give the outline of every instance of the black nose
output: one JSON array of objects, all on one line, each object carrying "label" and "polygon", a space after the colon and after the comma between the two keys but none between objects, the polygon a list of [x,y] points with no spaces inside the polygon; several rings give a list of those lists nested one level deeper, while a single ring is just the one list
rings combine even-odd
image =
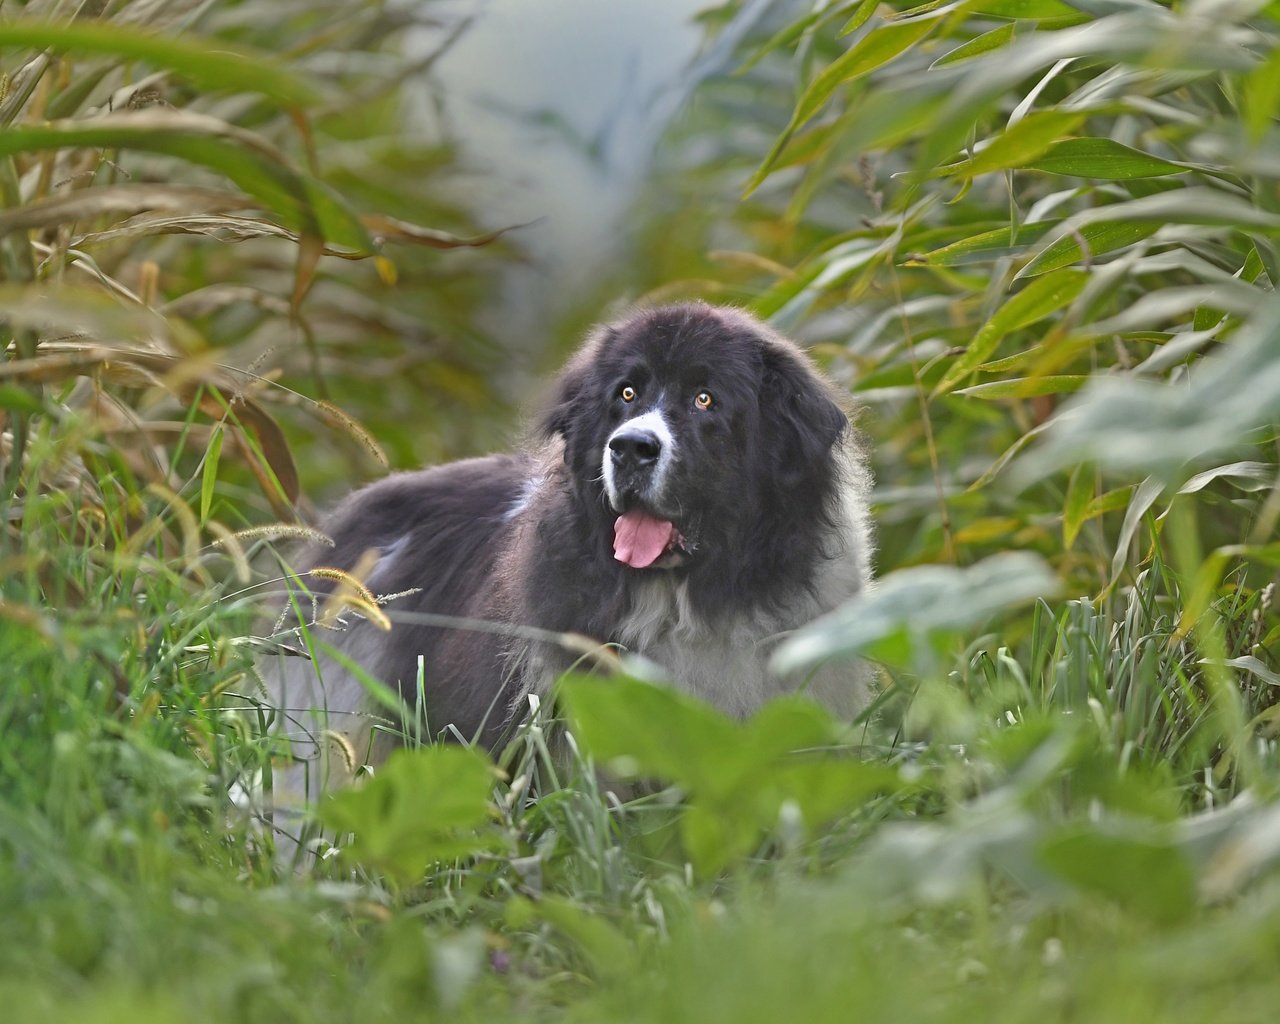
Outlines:
[{"label": "black nose", "polygon": [[609,441],[608,445],[615,465],[633,468],[642,468],[650,466],[657,462],[662,452],[660,439],[651,431],[640,429],[631,429],[615,434]]}]

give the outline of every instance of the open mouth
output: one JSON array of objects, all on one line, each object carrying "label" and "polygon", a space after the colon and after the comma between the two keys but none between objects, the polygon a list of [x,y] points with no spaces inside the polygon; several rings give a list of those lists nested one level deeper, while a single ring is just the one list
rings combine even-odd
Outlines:
[{"label": "open mouth", "polygon": [[683,563],[689,551],[685,538],[670,521],[634,509],[619,515],[614,524],[614,553],[615,559],[633,568],[673,568]]}]

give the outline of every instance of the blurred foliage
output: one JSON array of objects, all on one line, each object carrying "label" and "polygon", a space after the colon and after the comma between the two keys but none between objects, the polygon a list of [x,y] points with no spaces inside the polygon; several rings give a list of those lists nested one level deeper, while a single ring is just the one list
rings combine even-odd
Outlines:
[{"label": "blurred foliage", "polygon": [[629,277],[602,290],[740,301],[806,342],[855,397],[878,473],[881,587],[792,638],[778,653],[793,665],[868,652],[888,666],[885,691],[862,721],[837,724],[801,700],[779,702],[745,724],[635,679],[567,681],[567,726],[539,707],[498,761],[455,748],[407,750],[320,810],[320,857],[283,866],[245,805],[244,783],[268,763],[249,667],[254,586],[250,522],[291,516],[306,479],[350,481],[376,465],[377,436],[396,464],[484,447],[498,423],[488,380],[498,356],[473,327],[481,270],[504,254],[429,192],[453,154],[406,131],[397,89],[432,61],[399,48],[431,3],[52,3],[7,4],[0,26],[0,310],[7,344],[0,398],[5,427],[0,784],[0,995],[20,1018],[155,1021],[194,1005],[211,1020],[558,1018],[641,1020],[912,1019],[1270,1019],[1275,1010],[1279,635],[1275,605],[1280,373],[1275,328],[1280,6],[1219,0],[965,0],[942,4],[730,2],[701,13],[710,38],[694,98],[668,137],[632,239]]},{"label": "blurred foliage", "polygon": [[487,377],[499,355],[473,324],[481,272],[494,256],[465,251],[494,237],[477,235],[469,215],[436,198],[454,157],[447,143],[427,139],[408,122],[399,87],[418,80],[460,28],[436,23],[430,6],[357,3],[203,5],[175,1],[114,4],[39,2],[8,8],[0,33],[3,48],[0,163],[6,209],[0,219],[0,306],[10,351],[3,392],[11,444],[6,493],[16,492],[31,432],[75,423],[99,458],[118,460],[121,472],[191,500],[202,457],[206,474],[225,471],[232,501],[213,509],[234,527],[259,518],[242,489],[255,480],[274,518],[289,519],[302,495],[297,461],[318,486],[367,474],[380,463],[435,459],[484,446],[493,390]]},{"label": "blurred foliage", "polygon": [[[643,201],[654,214],[636,236],[633,286],[658,294],[691,291],[739,301],[809,340],[864,407],[880,482],[879,515],[885,564],[969,560],[1013,546],[1039,551],[1077,588],[1110,576],[1117,522],[1141,500],[1132,489],[1145,468],[1175,483],[1223,452],[1256,463],[1250,480],[1225,473],[1199,499],[1206,545],[1247,544],[1244,554],[1272,566],[1276,501],[1235,500],[1273,487],[1279,390],[1269,360],[1276,221],[1276,11],[1261,3],[1070,4],[972,2],[915,6],[819,2],[797,20],[792,5],[725,5],[710,15],[719,24],[757,17],[746,63],[703,84],[665,151],[666,171]],[[1009,462],[1048,431],[1068,473],[1003,487]],[[1231,352],[1202,383],[1193,372],[1203,355],[1226,345]],[[1082,387],[1081,416],[1056,415]],[[1154,423],[1151,393],[1165,395],[1169,413]],[[1175,414],[1185,435],[1200,439],[1192,449],[1173,436]],[[1250,320],[1260,337],[1229,346]],[[1097,463],[1122,469],[1127,479],[1097,473]]]}]

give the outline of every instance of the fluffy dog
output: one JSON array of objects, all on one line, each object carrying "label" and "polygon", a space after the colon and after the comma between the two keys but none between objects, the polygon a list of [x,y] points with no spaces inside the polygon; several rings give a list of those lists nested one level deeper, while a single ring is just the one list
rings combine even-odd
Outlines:
[{"label": "fluffy dog", "polygon": [[[741,716],[776,694],[800,688],[840,715],[853,716],[868,700],[866,667],[831,665],[801,679],[777,678],[767,668],[775,639],[857,594],[870,583],[869,475],[834,389],[798,348],[743,311],[698,303],[642,310],[595,330],[564,370],[533,445],[525,450],[392,475],[351,495],[322,526],[334,546],[306,551],[298,568],[365,566],[367,587],[380,597],[394,628],[386,633],[359,615],[342,632],[311,631],[341,653],[278,659],[272,690],[286,714],[295,757],[316,761],[322,734],[358,764],[379,756],[368,686],[348,667],[354,662],[424,711],[427,730],[496,748],[528,706],[528,694],[544,694],[575,657],[524,627],[580,634],[639,653],[662,668],[675,685]],[[299,572],[310,590],[324,592],[326,580]],[[308,788],[323,784],[313,769]]]}]

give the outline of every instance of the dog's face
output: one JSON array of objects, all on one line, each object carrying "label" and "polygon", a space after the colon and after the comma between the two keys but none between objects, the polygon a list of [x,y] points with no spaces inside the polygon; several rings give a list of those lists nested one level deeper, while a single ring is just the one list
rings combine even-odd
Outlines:
[{"label": "dog's face", "polygon": [[769,543],[760,533],[781,527],[776,511],[785,501],[821,503],[834,475],[830,451],[847,423],[829,388],[796,348],[741,311],[689,304],[641,312],[597,332],[570,363],[562,379],[559,398],[545,426],[565,438],[565,458],[580,494],[603,528],[611,529],[615,560],[633,570],[688,569],[730,556],[735,545]]}]

